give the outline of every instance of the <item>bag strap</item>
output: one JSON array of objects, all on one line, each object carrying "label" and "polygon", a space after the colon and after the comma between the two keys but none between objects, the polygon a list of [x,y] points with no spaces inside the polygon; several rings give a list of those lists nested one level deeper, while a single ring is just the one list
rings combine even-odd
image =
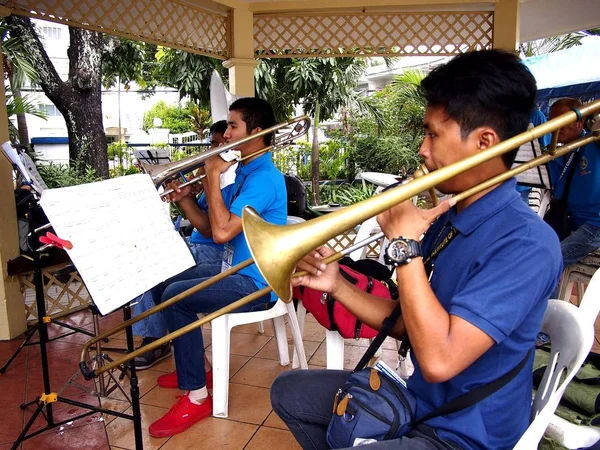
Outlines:
[{"label": "bag strap", "polygon": [[432,418],[457,412],[474,405],[480,401],[491,395],[507,384],[522,370],[532,353],[532,349],[530,349],[522,360],[510,371],[493,381],[459,396],[422,417],[412,422],[412,426],[426,421]]},{"label": "bag strap", "polygon": [[381,329],[373,340],[361,359],[356,366],[353,372],[361,371],[366,366],[369,361],[375,354],[384,341],[391,332],[401,314],[401,310],[399,300],[389,316],[384,319]]},{"label": "bag strap", "polygon": [[567,169],[569,170],[567,178],[565,182],[565,187],[562,194],[561,198],[565,203],[567,202],[570,189],[571,182],[573,178],[576,166],[579,163],[580,153],[579,154],[580,149],[577,149],[571,156],[563,172],[559,178],[559,180],[561,179]]}]

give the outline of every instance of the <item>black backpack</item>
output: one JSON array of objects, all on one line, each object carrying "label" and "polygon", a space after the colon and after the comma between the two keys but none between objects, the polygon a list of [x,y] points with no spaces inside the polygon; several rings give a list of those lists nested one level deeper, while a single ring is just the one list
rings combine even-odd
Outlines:
[{"label": "black backpack", "polygon": [[295,216],[301,216],[306,210],[306,189],[301,179],[294,175],[284,174],[287,193],[287,201],[288,215]]}]

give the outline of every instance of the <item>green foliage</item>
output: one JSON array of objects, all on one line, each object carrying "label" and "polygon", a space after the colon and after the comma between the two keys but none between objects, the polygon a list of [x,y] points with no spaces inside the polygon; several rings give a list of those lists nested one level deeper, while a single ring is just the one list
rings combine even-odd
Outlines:
[{"label": "green foliage", "polygon": [[372,97],[371,102],[379,112],[379,117],[359,112],[352,113],[348,120],[348,126],[351,131],[347,136],[333,135],[334,140],[342,140],[348,152],[350,178],[362,172],[367,171],[382,172],[395,174],[416,169],[420,163],[418,151],[423,138],[423,119],[426,103],[419,87],[424,74],[418,71],[407,71],[403,74],[395,77],[393,83]]},{"label": "green foliage", "polygon": [[202,109],[199,105],[193,104],[188,106],[190,111],[190,115],[189,117],[193,127],[193,131],[197,133],[199,136],[203,136],[207,133],[209,129],[212,124],[212,119],[210,111],[206,109]]},{"label": "green foliage", "polygon": [[140,173],[140,170],[136,166],[132,164],[133,157],[126,143],[119,143],[115,142],[108,145],[108,160],[114,162],[115,166],[109,169],[109,177],[113,178],[126,175]]},{"label": "green foliage", "polygon": [[115,86],[119,80],[124,85],[125,90],[129,90],[131,82],[136,82],[143,90],[150,90],[157,86],[157,81],[154,75],[157,68],[157,62],[155,56],[157,49],[157,45],[132,40],[105,35],[105,47],[111,51],[104,51],[102,59],[102,68],[103,84],[106,89]]},{"label": "green foliage", "polygon": [[273,154],[274,165],[283,173],[296,173],[301,179],[305,180],[310,179],[311,174],[310,169],[310,163],[305,164],[305,161],[310,161],[310,148],[305,141],[301,141],[293,145]]},{"label": "green foliage", "polygon": [[564,35],[554,36],[547,38],[533,41],[525,42],[519,44],[519,52],[522,57],[528,57],[546,54],[581,45],[581,42],[584,37],[592,35],[600,35],[600,28],[595,28],[573,33],[569,33]]},{"label": "green foliage", "polygon": [[69,166],[65,164],[58,164],[51,162],[48,164],[38,164],[37,167],[39,173],[49,188],[58,188],[72,186],[99,181],[102,179],[96,176],[94,169],[88,166],[80,170],[79,165]]},{"label": "green foliage", "polygon": [[420,159],[417,152],[413,149],[412,141],[403,136],[380,136],[369,134],[365,135],[356,135],[351,138],[349,144],[349,156],[353,164],[352,169],[356,175],[362,172],[381,172],[394,174],[398,174],[405,170],[410,172],[417,168],[420,163]]},{"label": "green foliage", "polygon": [[113,168],[109,168],[109,178],[116,178],[116,177],[129,175],[141,173],[139,169],[135,166],[131,165],[126,168],[122,165],[117,165],[117,166]]},{"label": "green foliage", "polygon": [[[342,206],[347,206],[369,198],[374,195],[376,188],[377,187],[363,180],[360,184],[354,184],[344,183],[339,185],[331,184],[325,184],[320,186],[320,195],[322,204],[338,204]],[[311,189],[309,185],[307,188],[307,198],[312,199],[312,195],[309,195]]]},{"label": "green foliage", "polygon": [[[341,140],[331,140],[327,142],[320,144],[319,149],[321,162],[319,167],[320,179],[328,180],[343,179],[349,179],[348,164],[348,155]],[[284,173],[291,173],[296,172],[299,177],[304,180],[311,180],[311,167],[310,158],[312,147],[307,141],[301,141],[285,150],[275,153],[274,160],[277,167]]]},{"label": "green foliage", "polygon": [[158,82],[163,85],[173,87],[179,90],[180,98],[187,96],[195,103],[206,109],[210,109],[210,94],[209,89],[210,83],[210,79],[214,70],[220,73],[221,77],[226,81],[228,78],[228,71],[224,69],[220,60],[201,55],[189,53],[183,51],[159,47],[156,54],[157,66],[154,74]]},{"label": "green foliage", "polygon": [[194,130],[194,126],[191,118],[192,114],[193,104],[189,102],[184,108],[180,105],[169,105],[164,101],[160,101],[151,109],[144,113],[143,124],[142,128],[146,131],[149,129],[154,127],[153,123],[153,119],[157,117],[163,120],[162,127],[170,130],[172,134],[182,133]]},{"label": "green foliage", "polygon": [[2,56],[4,60],[4,69],[6,76],[9,80],[12,89],[21,89],[28,78],[33,85],[38,85],[40,80],[36,67],[36,63],[25,49],[23,40],[3,18],[0,22],[0,38],[2,42]]}]

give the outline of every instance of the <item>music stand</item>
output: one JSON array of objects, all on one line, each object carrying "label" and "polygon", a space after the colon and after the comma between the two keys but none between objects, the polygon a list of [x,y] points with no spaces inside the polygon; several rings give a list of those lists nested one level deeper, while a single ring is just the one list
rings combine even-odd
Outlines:
[{"label": "music stand", "polygon": [[[32,168],[29,163],[31,159],[27,158],[24,163],[24,168],[29,171],[29,176],[38,181],[37,184],[30,187],[31,191],[16,204],[17,208],[22,207],[24,205],[29,205],[27,215],[30,225],[30,236],[52,227],[48,223],[37,228],[36,225],[41,222],[46,222],[45,217],[41,212],[41,208],[32,206],[35,202],[36,191],[35,186],[40,186],[44,188],[45,184],[34,166]],[[24,340],[7,361],[0,369],[0,374],[5,373],[7,369],[25,346],[33,345],[37,345],[40,341],[29,342],[39,330],[41,317],[38,315],[38,321],[28,329]],[[77,333],[82,333],[94,338],[94,333],[83,328],[74,326],[49,317],[44,317],[43,319],[71,331],[48,339],[47,343]],[[43,268],[41,262],[36,265],[34,257],[34,281],[36,276],[35,271],[39,269],[43,287]],[[16,171],[20,173],[22,169],[13,164]],[[23,180],[27,179],[22,173],[20,176]],[[38,254],[38,260],[42,256]],[[37,252],[33,251],[34,255]]]},{"label": "music stand", "polygon": [[[36,329],[39,335],[40,355],[44,388],[44,392],[33,400],[21,404],[20,408],[24,410],[35,404],[36,408],[10,449],[17,450],[22,442],[49,430],[96,413],[108,414],[133,421],[136,450],[143,450],[143,445],[141,423],[141,410],[140,406],[138,381],[134,364],[129,364],[130,378],[130,391],[133,414],[129,414],[104,408],[63,397],[51,389],[48,361],[47,345],[49,341],[48,330],[49,317],[47,317],[44,290],[42,267],[40,258],[41,252],[54,244],[40,245],[39,234],[52,225],[37,227],[33,218],[41,216],[41,208],[39,204],[40,192],[34,188],[31,195],[28,199],[29,214],[31,219],[29,225],[30,229],[29,244],[31,248],[34,267],[34,281],[36,305],[38,316],[38,321]],[[52,407],[52,404],[58,402],[88,410],[78,415],[55,423]],[[29,431],[41,413],[46,421],[46,426],[31,433]],[[134,351],[134,346],[132,330],[130,326],[126,330],[127,347],[129,352]],[[130,306],[125,306],[124,311],[124,319],[128,321],[131,317]],[[21,171],[20,166],[16,165],[15,170]],[[29,332],[28,339],[35,333]]]},{"label": "music stand", "polygon": [[133,150],[133,155],[138,161],[146,163],[155,165],[171,161],[168,150],[160,148],[153,148],[155,149],[139,150]]},{"label": "music stand", "polygon": [[[31,235],[30,244],[33,248],[34,276],[34,281],[36,300],[36,306],[39,318],[37,330],[39,334],[40,355],[41,359],[44,388],[43,394],[35,399],[20,405],[23,410],[36,403],[37,407],[11,448],[16,450],[22,442],[46,431],[98,412],[132,420],[136,436],[136,449],[143,449],[141,435],[141,419],[139,403],[139,390],[134,365],[130,366],[131,376],[131,400],[134,413],[133,415],[123,413],[88,404],[60,396],[51,389],[48,361],[47,347],[48,341],[48,321],[46,315],[46,309],[40,257],[40,251],[44,250],[46,246],[40,246],[35,227],[31,225]],[[77,416],[58,422],[54,421],[52,406],[55,401],[89,410]],[[28,434],[30,429],[40,414],[45,418],[47,423],[45,427]],[[127,328],[127,342],[129,351],[134,351],[133,336],[130,328]],[[127,306],[125,313],[126,320],[132,316],[130,310]],[[31,208],[41,208],[37,204],[37,199],[33,199]]]}]

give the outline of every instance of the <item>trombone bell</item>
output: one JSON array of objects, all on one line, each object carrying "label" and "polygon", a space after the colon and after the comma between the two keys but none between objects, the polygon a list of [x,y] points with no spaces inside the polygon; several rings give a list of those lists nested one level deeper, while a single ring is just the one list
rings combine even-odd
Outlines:
[{"label": "trombone bell", "polygon": [[305,231],[301,224],[295,224],[284,226],[271,224],[263,220],[253,208],[246,206],[243,211],[243,229],[252,256],[262,276],[280,299],[289,304],[292,298],[292,292],[290,280],[299,260],[315,247],[310,244],[300,245],[292,252],[289,242],[301,243],[307,241],[302,239]]}]

